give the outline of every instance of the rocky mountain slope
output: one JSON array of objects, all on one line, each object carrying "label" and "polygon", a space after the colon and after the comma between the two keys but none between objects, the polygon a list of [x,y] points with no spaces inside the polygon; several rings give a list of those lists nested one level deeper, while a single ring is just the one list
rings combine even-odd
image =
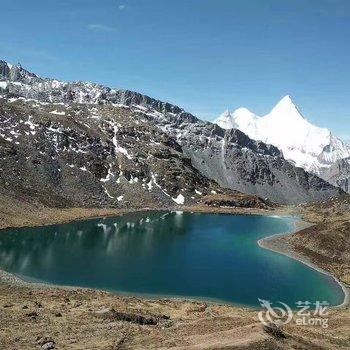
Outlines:
[{"label": "rocky mountain slope", "polygon": [[48,205],[61,206],[115,206],[119,207],[136,206],[150,206],[156,203],[160,206],[193,203],[205,194],[222,191],[215,182],[209,180],[199,173],[183,153],[180,145],[166,134],[146,120],[139,118],[128,109],[104,105],[78,105],[74,104],[67,106],[12,99],[0,99],[0,182],[9,191],[13,191],[24,196],[35,196]]},{"label": "rocky mountain slope", "polygon": [[205,195],[219,193],[228,194],[226,188],[264,197],[279,203],[297,203],[328,198],[339,194],[339,189],[293,165],[284,159],[281,152],[275,147],[252,139],[237,129],[225,130],[214,124],[202,121],[178,107],[131,91],[111,89],[100,85],[80,82],[67,83],[49,79],[42,79],[19,66],[12,66],[0,60],[0,184],[9,192],[14,191],[24,196],[36,196],[52,205],[75,206],[146,206],[155,202],[159,206],[179,205],[195,203]]},{"label": "rocky mountain slope", "polygon": [[328,129],[318,127],[313,125],[305,119],[289,96],[285,96],[272,110],[270,113],[262,117],[258,116],[244,108],[240,108],[231,113],[227,111],[222,114],[215,122],[224,129],[238,128],[254,140],[260,140],[266,143],[270,143],[277,147],[282,151],[285,158],[297,166],[322,177],[328,181],[327,171],[330,167],[339,160],[350,156],[350,146],[346,144],[338,138],[333,135]]},{"label": "rocky mountain slope", "polygon": [[348,193],[350,193],[350,157],[347,158],[338,160],[329,168],[324,172],[323,176],[327,181],[336,186],[338,186]]}]

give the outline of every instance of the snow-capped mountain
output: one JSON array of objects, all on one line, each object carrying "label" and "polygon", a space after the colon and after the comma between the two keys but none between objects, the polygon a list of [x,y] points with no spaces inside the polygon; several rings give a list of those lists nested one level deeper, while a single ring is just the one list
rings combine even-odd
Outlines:
[{"label": "snow-capped mountain", "polygon": [[227,110],[215,120],[216,124],[225,129],[233,128],[237,128],[247,134],[250,138],[274,145],[282,151],[285,158],[293,163],[297,166],[321,176],[324,172],[327,169],[338,160],[349,157],[350,155],[350,146],[346,144],[341,140],[333,135],[328,129],[315,126],[306,120],[289,96],[285,96],[278,103],[269,114],[261,117],[256,115],[245,108],[240,108],[231,113]]},{"label": "snow-capped mountain", "polygon": [[339,195],[341,191],[327,182],[293,165],[284,159],[281,152],[273,145],[253,140],[240,130],[235,129],[225,130],[215,124],[203,121],[177,106],[131,91],[111,88],[96,84],[81,82],[63,82],[52,79],[43,79],[19,66],[12,66],[0,60],[0,189],[13,190],[19,195],[35,195],[62,205],[109,206],[125,207],[143,203],[156,203],[163,206],[194,204],[207,194],[234,190],[266,198],[278,203],[292,204],[325,199]]}]

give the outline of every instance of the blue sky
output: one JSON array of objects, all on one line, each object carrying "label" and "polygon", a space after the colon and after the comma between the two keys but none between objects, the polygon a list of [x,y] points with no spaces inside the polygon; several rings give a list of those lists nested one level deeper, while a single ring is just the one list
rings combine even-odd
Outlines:
[{"label": "blue sky", "polygon": [[109,86],[135,90],[176,104],[204,119],[211,120],[224,110],[244,106],[261,115],[267,113],[281,97],[289,93],[307,118],[320,126],[328,127],[340,136],[350,140],[350,1],[346,0],[155,0],[64,0],[57,1],[38,0],[13,0],[1,2],[1,28],[0,57],[12,63],[20,62],[23,66],[44,77],[53,77],[63,80],[80,80],[98,82]]}]

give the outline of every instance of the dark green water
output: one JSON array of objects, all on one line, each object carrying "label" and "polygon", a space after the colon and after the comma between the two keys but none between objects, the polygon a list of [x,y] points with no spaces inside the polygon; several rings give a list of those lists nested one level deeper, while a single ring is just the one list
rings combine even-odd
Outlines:
[{"label": "dark green water", "polygon": [[3,269],[31,280],[48,282],[56,284],[88,287],[137,294],[145,294],[161,296],[184,296],[202,299],[214,299],[227,302],[252,306],[259,305],[258,298],[274,301],[283,301],[293,306],[296,301],[327,301],[332,305],[340,304],[344,297],[343,292],[338,284],[330,277],[320,273],[288,257],[260,248],[257,244],[257,239],[277,233],[288,232],[293,228],[294,219],[257,216],[239,216],[212,214],[201,214],[166,212],[153,212],[151,213],[136,213],[114,218],[98,219],[44,227],[7,230],[0,232],[0,265]]}]

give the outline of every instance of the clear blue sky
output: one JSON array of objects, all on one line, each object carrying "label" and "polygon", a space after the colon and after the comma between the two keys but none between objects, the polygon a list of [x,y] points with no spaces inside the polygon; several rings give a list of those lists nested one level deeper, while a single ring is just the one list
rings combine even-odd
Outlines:
[{"label": "clear blue sky", "polygon": [[234,109],[243,105],[258,114],[265,114],[284,94],[290,94],[310,121],[329,128],[339,135],[350,140],[350,1],[345,0],[71,0],[10,0],[1,2],[1,29],[0,57],[13,63],[21,62],[23,66],[42,76],[53,77],[63,80],[81,80],[97,82],[110,86],[135,90],[176,104],[204,119],[211,120],[226,108]]}]

